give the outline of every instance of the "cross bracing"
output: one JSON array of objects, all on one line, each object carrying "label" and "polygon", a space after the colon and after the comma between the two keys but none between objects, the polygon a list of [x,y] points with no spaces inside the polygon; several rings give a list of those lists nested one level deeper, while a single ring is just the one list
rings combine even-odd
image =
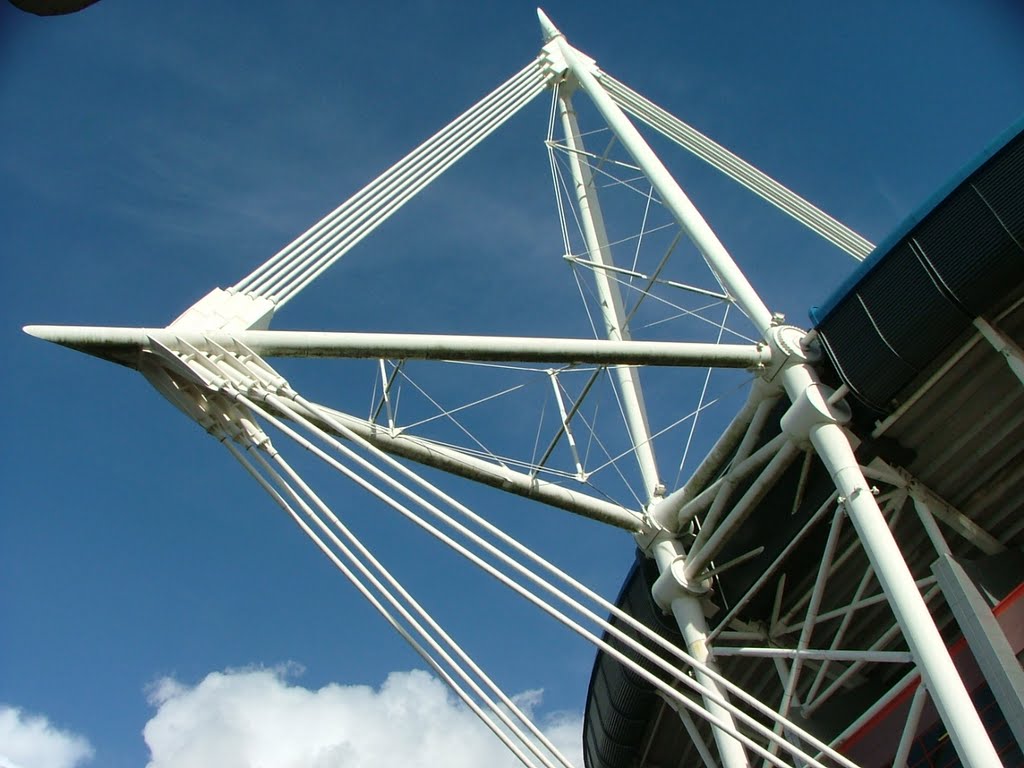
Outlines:
[{"label": "cross bracing", "polygon": [[[284,438],[300,446],[644,679],[678,713],[701,759],[710,764],[853,765],[792,715],[810,718],[867,666],[913,667],[967,764],[991,766],[996,758],[934,622],[935,582],[892,536],[906,516],[909,496],[934,551],[949,551],[933,517],[953,522],[971,545],[1000,540],[944,503],[932,514],[927,503],[940,497],[889,467],[860,467],[845,388],[822,384],[815,341],[773,315],[716,235],[628,118],[623,109],[736,178],[858,259],[871,244],[596,68],[541,15],[546,41],[540,57],[232,288],[213,292],[166,329],[32,328],[32,333],[136,367],[172,402],[216,437],[419,654],[528,766],[565,761],[385,568],[276,447]],[[595,334],[601,340],[383,336],[270,331],[273,315],[421,189],[547,88],[552,98],[547,147],[565,251]],[[627,529],[661,573],[651,586],[656,605],[679,621],[683,645],[675,644],[561,573],[393,457],[402,456]],[[515,384],[452,402],[431,394],[411,371],[422,358],[491,364],[544,382],[553,417],[539,420],[530,456],[507,454],[467,427],[467,416],[527,387]],[[814,507],[801,531],[822,547],[818,567],[797,580],[767,577],[740,594],[730,594],[724,576],[763,554],[764,547],[735,551],[745,525],[768,498],[787,493],[793,514]],[[307,400],[263,359],[274,354],[378,360],[368,420]],[[678,483],[655,441],[675,426],[692,427],[716,397],[722,367],[744,370],[739,384],[750,388],[747,404],[684,484]],[[652,424],[644,396],[655,366],[703,366],[698,396],[665,430]],[[622,191],[640,211],[632,234],[612,235],[605,202]],[[612,135],[581,132],[574,102],[588,96]],[[772,589],[772,619],[766,628],[743,621],[741,608]],[[617,445],[602,436],[592,405],[603,405],[621,426]],[[593,485],[593,476],[608,467],[619,474],[626,498]],[[449,517],[449,506],[507,547],[504,552]],[[687,323],[679,341],[634,341],[646,327],[675,333]],[[708,626],[705,615],[712,600],[726,602],[726,620]],[[703,270],[677,277],[673,271],[684,250]],[[418,435],[441,423],[458,433],[451,442]],[[592,601],[587,609],[550,582],[553,577]],[[918,695],[905,733],[912,737],[926,694]],[[450,527],[479,550],[454,540],[423,513]],[[856,583],[835,576],[853,564],[864,574]],[[550,602],[545,593],[581,614],[582,622]],[[691,441],[684,438],[678,462],[681,474]],[[827,479],[836,487],[819,500],[818,488]],[[420,397],[419,410],[409,417],[411,392]],[[1013,346],[996,347],[1013,366]],[[876,493],[864,476],[889,486]]]}]

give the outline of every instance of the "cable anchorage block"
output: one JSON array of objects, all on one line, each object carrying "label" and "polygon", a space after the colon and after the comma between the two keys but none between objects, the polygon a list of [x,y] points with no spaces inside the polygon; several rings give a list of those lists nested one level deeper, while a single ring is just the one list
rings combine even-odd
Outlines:
[{"label": "cable anchorage block", "polygon": [[276,308],[274,302],[264,297],[215,288],[190,307],[170,324],[169,328],[180,330],[213,331],[264,330],[268,329]]}]

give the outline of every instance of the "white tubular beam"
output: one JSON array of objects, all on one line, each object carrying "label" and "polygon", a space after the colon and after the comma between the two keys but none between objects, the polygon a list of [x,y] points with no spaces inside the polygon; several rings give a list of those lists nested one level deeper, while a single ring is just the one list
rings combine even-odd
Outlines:
[{"label": "white tubular beam", "polygon": [[[865,662],[855,661],[835,677],[824,691],[813,701],[808,699],[801,707],[801,713],[805,718],[809,718],[825,703],[842,688],[848,687],[864,666]],[[898,624],[894,624],[879,637],[867,650],[873,652],[884,648],[896,640],[900,634],[900,628]],[[939,592],[936,587],[935,593]]]},{"label": "white tubular beam", "polygon": [[830,743],[831,747],[838,749],[896,699],[911,685],[919,685],[919,676],[916,670],[912,669],[898,682],[894,685],[880,698],[866,709],[836,737]]},{"label": "white tubular beam", "polygon": [[427,440],[400,434],[393,435],[360,419],[322,406],[316,406],[317,412],[309,414],[325,431],[342,436],[331,424],[340,423],[379,450],[519,495],[607,524],[633,532],[640,530],[642,519],[638,514],[613,503],[598,499]]},{"label": "white tubular beam", "polygon": [[[362,481],[356,481],[419,526],[444,542],[524,598],[625,664],[642,677],[687,706],[698,708],[679,692],[646,670],[546,601],[444,534],[393,498]],[[622,643],[677,679],[681,683],[706,696],[711,693],[716,704],[720,704],[727,715],[731,713],[737,715],[757,732],[771,739],[771,732],[748,715],[722,700],[717,688],[710,692],[700,681],[700,677],[695,681],[601,617],[584,607],[477,537],[472,537],[475,542],[532,581],[571,605]],[[733,736],[767,757],[768,753],[736,729],[732,720],[722,721],[702,711],[701,716],[721,726],[727,722]],[[239,399],[294,439],[297,435],[254,402],[241,395]],[[677,655],[692,664],[697,672],[715,683],[720,679],[697,658],[689,658],[674,649],[670,649]],[[341,469],[341,464],[305,440],[304,445],[337,469]],[[795,746],[780,741],[779,746],[801,759],[809,757]],[[823,746],[807,733],[794,728],[797,735],[815,746]],[[852,768],[835,753],[829,756]],[[757,702],[748,698],[748,702],[757,707]],[[272,394],[267,400],[276,400]],[[778,766],[783,763],[773,760]]]},{"label": "white tubular beam", "polygon": [[810,439],[845,501],[848,514],[856,529],[874,570],[887,596],[926,685],[963,763],[971,768],[986,768],[1002,764],[947,650],[940,634],[861,471],[849,442],[841,427],[832,422],[810,427]]},{"label": "white tubular beam", "polygon": [[[701,600],[694,595],[682,591],[671,601],[670,608],[683,636],[688,651],[694,658],[715,669],[707,641],[708,630]],[[726,723],[726,727],[712,727],[712,732],[724,768],[741,768],[750,764],[744,747],[730,733],[735,730],[735,725],[728,711],[716,699],[705,696],[703,700],[708,712]],[[654,547],[654,555],[661,573],[669,572],[676,557],[676,542],[666,542]],[[694,673],[697,680],[720,696],[724,695],[717,685],[716,681],[695,667]]]},{"label": "white tubular beam", "polygon": [[[462,513],[497,539],[595,602],[618,621],[686,665],[691,665],[709,679],[736,696],[762,715],[771,719],[775,714],[765,705],[720,675],[714,668],[689,655],[631,616],[563,572],[455,500],[386,455],[377,453],[379,458]],[[586,608],[555,587],[462,526],[441,515],[458,531],[538,586],[572,606],[622,643],[669,674],[678,676],[678,665],[666,661],[598,614]],[[826,745],[790,722],[789,731],[812,746],[821,747]],[[708,691],[684,675],[678,681],[705,696]],[[838,763],[849,768],[856,768],[839,754],[826,748],[826,754]],[[723,697],[720,703],[750,725],[755,725]],[[655,685],[670,698],[681,695],[678,690]],[[296,395],[294,403],[308,410],[312,404]],[[362,445],[372,452],[379,450],[367,441]],[[761,733],[771,740],[771,732],[761,726]],[[346,428],[339,422],[334,429],[342,434]],[[380,470],[371,469],[371,465],[360,463],[376,475]],[[348,437],[360,443],[359,435],[351,434]],[[436,514],[437,510],[427,503],[426,507]],[[601,645],[602,650],[608,651],[611,646]]]},{"label": "white tubular beam", "polygon": [[[813,699],[824,682],[830,665],[828,659],[819,668],[813,680],[804,697],[808,701]],[[855,612],[851,609],[843,618],[830,643],[830,650],[838,649],[853,618]],[[854,594],[852,602],[860,600],[875,576],[869,568],[862,577]],[[820,623],[822,615],[819,613],[816,618],[816,623]]]},{"label": "white tubular beam", "polygon": [[590,364],[631,366],[636,365],[750,368],[770,362],[770,350],[752,345],[721,345],[705,343],[518,337],[474,336],[251,330],[228,333],[169,329],[31,325],[24,328],[25,332],[36,337],[103,357],[116,354],[129,355],[148,345],[151,338],[173,348],[179,339],[204,350],[209,340],[231,350],[241,343],[263,357],[309,357],[418,359]]},{"label": "white tubular beam", "polygon": [[817,576],[807,610],[805,624],[799,637],[796,651],[785,682],[779,712],[782,716],[788,716],[790,708],[797,697],[797,687],[804,657],[800,654],[807,650],[813,630],[815,621],[828,580],[827,576],[837,548],[843,520],[843,507],[838,506],[834,515],[818,570]]},{"label": "white tubular beam", "polygon": [[807,521],[797,534],[791,539],[771,564],[740,599],[732,607],[709,636],[709,640],[713,641],[718,636],[724,635],[725,629],[729,624],[770,579],[796,546],[800,544],[821,518],[835,500],[835,493],[825,501]]},{"label": "white tubular beam", "polygon": [[[703,520],[700,531],[690,548],[691,553],[700,549],[714,531],[726,509],[739,480],[738,473],[730,473],[722,477],[710,508]],[[760,402],[743,438],[738,446],[733,459],[734,466],[738,466],[748,458],[762,431],[774,403],[773,399],[765,399]],[[679,523],[683,523],[682,515]]]},{"label": "white tubular beam", "polygon": [[[441,532],[393,498],[344,471],[336,460],[312,444],[236,388],[240,387],[267,403],[283,407],[278,391],[305,410],[315,412],[316,406],[298,396],[276,372],[251,353],[242,359],[222,348],[216,356],[208,357],[192,349],[187,361],[167,351],[187,369],[201,369],[201,378],[214,373],[214,390],[250,408],[332,466],[350,476],[408,519],[463,555],[517,593],[625,664],[641,677],[718,727],[729,727],[731,735],[777,766],[785,765],[741,731],[715,717],[602,639],[582,627],[539,597]],[[757,719],[737,708],[720,694],[707,688],[681,671],[679,667],[648,648],[598,614],[588,609],[480,537],[470,532],[368,461],[357,456],[333,439],[328,439],[331,445],[369,471],[450,524],[478,545],[539,587],[566,602],[620,642],[690,689],[703,696],[712,698],[746,726],[809,765],[825,768],[796,745],[781,741]],[[758,714],[772,719],[775,715],[766,705],[722,677],[716,672],[611,604],[554,569],[559,576],[576,587],[638,633],[740,698]],[[787,726],[793,735],[847,768],[856,766],[792,722]],[[513,545],[518,544],[435,488],[434,493],[473,518],[501,541]],[[416,475],[412,471],[378,452],[377,457],[410,478]],[[552,566],[520,545],[512,547],[549,570]],[[373,446],[350,431],[346,436],[375,453]],[[311,421],[303,425],[322,437],[326,436]],[[348,432],[342,423],[336,423],[335,428],[342,433]],[[292,417],[302,422],[296,411]]]},{"label": "white tubular beam", "polygon": [[702,216],[621,109],[608,94],[594,75],[592,65],[555,30],[556,34],[550,42],[556,46],[575,77],[619,140],[645,174],[660,196],[663,203],[704,256],[737,304],[762,335],[770,328],[773,316]]},{"label": "white tubular beam", "polygon": [[787,435],[779,434],[743,461],[733,467],[724,475],[709,485],[679,511],[678,518],[680,529],[697,515],[705,511],[713,502],[720,487],[726,482],[727,478],[740,482],[754,472],[764,467],[784,446],[788,440]]},{"label": "white tubular beam", "polygon": [[876,663],[906,663],[913,660],[909,652],[893,651],[873,651],[785,648],[750,646],[736,646],[716,645],[714,653],[716,657],[738,656],[756,658],[778,658],[808,660],[851,661],[860,661]]},{"label": "white tubular beam", "polygon": [[933,516],[986,554],[991,555],[1007,551],[1004,544],[902,467],[893,467],[877,457],[869,467],[862,467],[865,476],[874,479],[907,489],[915,500],[925,503]]},{"label": "white tubular beam", "polygon": [[775,484],[800,452],[798,448],[790,442],[786,442],[747,491],[738,501],[726,517],[701,543],[699,547],[692,547],[685,568],[685,574],[688,579],[697,579],[702,571],[718,553],[734,532],[754,510],[764,496]]},{"label": "white tubular beam", "polygon": [[[887,596],[883,593],[864,598],[853,600],[847,605],[825,612],[820,613],[817,620],[818,624],[838,618],[846,619],[857,610],[888,601]],[[778,627],[776,634],[781,635],[793,633],[802,629],[804,622],[800,621],[793,624],[783,624]],[[929,576],[915,582],[919,589],[931,587],[936,581],[934,576]]]},{"label": "white tubular beam", "polygon": [[[569,162],[575,187],[581,225],[590,257],[601,266],[614,266],[599,200],[589,167],[582,159],[585,150],[569,94],[560,85],[559,108],[569,153]],[[648,501],[659,494],[660,479],[654,454],[639,375],[635,369],[618,366],[613,371],[618,387],[627,426],[645,484],[645,496]],[[596,269],[594,275],[606,337],[611,341],[630,341],[630,336],[618,284],[602,269]]]},{"label": "white tubular beam", "polygon": [[921,716],[927,699],[927,687],[920,683],[912,699],[901,739],[893,761],[893,768],[906,768],[907,762],[920,721]]},{"label": "white tubular beam", "polygon": [[677,531],[690,520],[675,519],[688,503],[707,487],[713,477],[718,474],[735,448],[746,432],[759,404],[768,394],[765,387],[760,386],[756,380],[743,406],[683,486],[652,506],[651,514],[662,526],[670,530]]}]

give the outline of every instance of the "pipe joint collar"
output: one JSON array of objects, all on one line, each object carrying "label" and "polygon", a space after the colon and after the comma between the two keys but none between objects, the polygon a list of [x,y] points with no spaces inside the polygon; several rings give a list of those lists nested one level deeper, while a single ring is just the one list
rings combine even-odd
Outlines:
[{"label": "pipe joint collar", "polygon": [[701,598],[707,596],[710,590],[709,580],[693,581],[689,580],[685,574],[686,556],[680,555],[672,560],[655,581],[651,589],[652,597],[660,609],[666,614],[671,613],[673,600],[684,597],[696,597]]},{"label": "pipe joint collar", "polygon": [[813,382],[804,388],[781,419],[780,424],[782,430],[800,449],[807,450],[811,448],[810,434],[813,427],[827,424],[841,425],[848,422],[852,415],[849,405],[844,401],[830,402],[835,391],[819,382]]}]

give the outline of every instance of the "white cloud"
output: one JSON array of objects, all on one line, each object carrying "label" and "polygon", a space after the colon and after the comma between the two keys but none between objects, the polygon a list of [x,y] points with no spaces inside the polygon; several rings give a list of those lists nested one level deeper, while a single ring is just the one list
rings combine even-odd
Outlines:
[{"label": "white cloud", "polygon": [[[331,684],[314,691],[288,682],[288,668],[239,670],[212,673],[193,687],[170,678],[159,680],[150,690],[150,703],[158,709],[143,731],[152,758],[147,768],[299,768],[426,766],[501,768],[520,765],[491,732],[436,679],[424,671],[392,672],[380,688]],[[542,723],[554,743],[575,764],[581,766],[581,717],[560,712]],[[540,702],[540,692],[529,691],[516,701],[523,708],[533,708]]]},{"label": "white cloud", "polygon": [[55,728],[45,716],[25,714],[20,708],[0,704],[0,768],[74,768],[85,763],[93,756],[94,750],[85,737]]}]

